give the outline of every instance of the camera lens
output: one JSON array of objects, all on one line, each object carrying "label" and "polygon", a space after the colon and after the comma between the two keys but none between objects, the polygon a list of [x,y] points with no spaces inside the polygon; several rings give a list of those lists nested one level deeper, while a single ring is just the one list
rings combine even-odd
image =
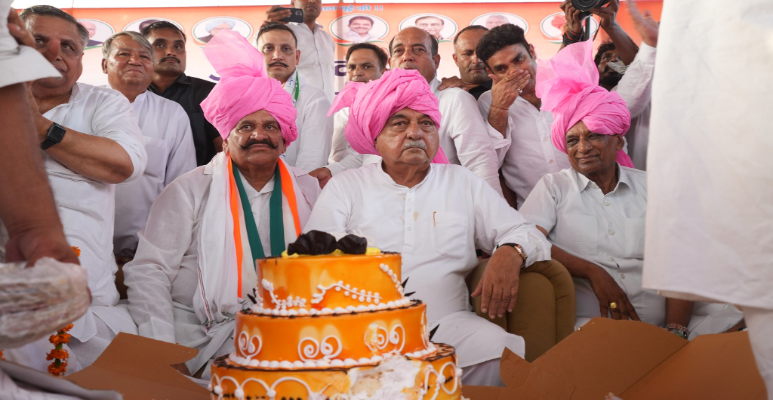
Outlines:
[{"label": "camera lens", "polygon": [[579,11],[587,12],[594,8],[602,6],[608,3],[610,0],[571,0],[572,6]]}]

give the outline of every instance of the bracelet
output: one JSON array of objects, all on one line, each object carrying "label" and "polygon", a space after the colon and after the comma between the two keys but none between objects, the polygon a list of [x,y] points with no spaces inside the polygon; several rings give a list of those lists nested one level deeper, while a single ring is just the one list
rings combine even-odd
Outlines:
[{"label": "bracelet", "polygon": [[581,41],[582,37],[582,32],[578,33],[571,30],[571,29],[567,28],[563,35],[563,43],[566,45],[572,44]]},{"label": "bracelet", "polygon": [[688,339],[690,331],[684,326],[680,324],[673,323],[665,325],[665,329],[672,333],[673,333],[685,339]]}]

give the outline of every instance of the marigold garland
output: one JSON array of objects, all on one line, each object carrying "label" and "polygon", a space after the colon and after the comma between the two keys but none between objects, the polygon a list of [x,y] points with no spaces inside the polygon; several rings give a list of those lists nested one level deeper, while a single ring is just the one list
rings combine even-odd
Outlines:
[{"label": "marigold garland", "polygon": [[72,248],[76,255],[76,257],[80,257],[81,253],[81,250],[76,246],[72,246]]},{"label": "marigold garland", "polygon": [[[50,336],[49,341],[56,346],[51,352],[47,354],[47,360],[55,360],[48,368],[49,373],[55,376],[61,376],[65,374],[67,363],[66,361],[69,357],[67,350],[63,349],[63,345],[68,343],[70,341],[71,335],[66,332],[73,328],[73,323],[59,330],[56,334]],[[76,249],[76,253],[80,252]]]},{"label": "marigold garland", "polygon": [[5,360],[4,355],[2,350],[0,350],[0,360]]}]

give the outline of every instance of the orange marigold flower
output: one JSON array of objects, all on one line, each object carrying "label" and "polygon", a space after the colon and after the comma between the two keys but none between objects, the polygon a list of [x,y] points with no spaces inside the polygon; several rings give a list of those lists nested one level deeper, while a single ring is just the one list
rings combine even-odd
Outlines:
[{"label": "orange marigold flower", "polygon": [[0,351],[0,359],[5,360],[4,357],[3,351],[1,349]]},{"label": "orange marigold flower", "polygon": [[49,373],[55,376],[60,376],[64,374],[66,370],[67,363],[66,362],[62,362],[58,367],[56,364],[56,362],[55,362],[50,365],[49,364],[48,371]]},{"label": "orange marigold flower", "polygon": [[47,355],[47,360],[59,359],[62,360],[69,358],[69,355],[66,349],[54,349],[49,353]]},{"label": "orange marigold flower", "polygon": [[78,247],[74,246],[72,246],[72,248],[74,251],[77,257],[80,257],[81,253],[81,251]]}]

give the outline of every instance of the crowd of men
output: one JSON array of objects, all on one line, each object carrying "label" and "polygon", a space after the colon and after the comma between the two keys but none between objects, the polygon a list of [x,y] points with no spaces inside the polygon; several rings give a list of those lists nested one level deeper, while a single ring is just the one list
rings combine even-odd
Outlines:
[{"label": "crowd of men", "polygon": [[[253,262],[259,258],[279,255],[302,231],[359,232],[383,250],[401,252],[407,292],[428,304],[427,318],[435,340],[456,346],[464,384],[501,385],[499,359],[505,346],[523,356],[524,340],[472,313],[469,296],[482,296],[482,311],[493,318],[514,310],[520,269],[542,262],[560,262],[575,279],[578,327],[594,317],[641,320],[685,337],[746,329],[745,315],[731,304],[700,302],[712,296],[668,296],[643,286],[645,221],[647,214],[647,159],[653,84],[659,25],[630,0],[628,10],[643,43],[638,46],[616,22],[619,0],[593,10],[609,38],[593,55],[593,41],[582,41],[579,13],[567,0],[561,5],[567,20],[562,50],[549,61],[540,60],[521,28],[508,23],[464,28],[453,40],[458,77],[438,80],[438,36],[417,27],[403,29],[390,40],[387,52],[370,42],[353,44],[346,53],[347,86],[333,96],[333,40],[318,22],[320,2],[296,0],[294,6],[305,9],[304,23],[282,23],[290,11],[272,6],[253,43],[225,28],[210,37],[203,51],[222,79],[216,84],[186,75],[186,35],[174,24],[159,20],[137,32],[118,32],[102,43],[102,68],[109,80],[106,88],[79,83],[84,48],[89,44],[89,30],[64,11],[45,5],[9,12],[6,36],[20,45],[17,70],[0,89],[4,112],[16,130],[35,132],[26,145],[44,150],[0,156],[4,170],[24,164],[23,180],[3,176],[0,185],[20,185],[15,199],[0,198],[5,261],[32,260],[45,256],[76,262],[69,245],[79,249],[78,261],[88,272],[93,305],[71,330],[72,372],[90,365],[120,331],[197,348],[199,356],[178,368],[184,374],[207,377],[211,359],[233,351],[234,314],[249,307],[257,278]],[[46,339],[4,352],[7,359],[45,370]],[[491,257],[480,285],[470,295],[464,281],[483,255]],[[758,356],[761,372],[769,384],[773,368]],[[38,221],[25,228],[24,216]]]}]

